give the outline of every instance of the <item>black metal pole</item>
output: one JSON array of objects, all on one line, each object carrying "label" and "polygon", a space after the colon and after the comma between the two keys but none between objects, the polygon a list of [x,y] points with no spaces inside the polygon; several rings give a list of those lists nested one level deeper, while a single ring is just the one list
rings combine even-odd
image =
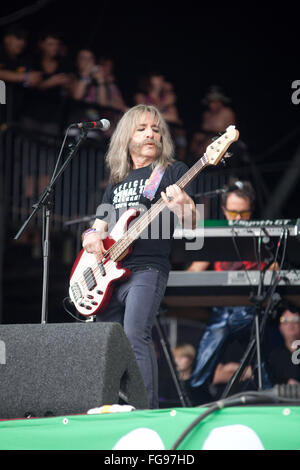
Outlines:
[{"label": "black metal pole", "polygon": [[171,374],[181,403],[183,407],[191,406],[190,402],[186,394],[181,385],[176,372],[176,368],[173,360],[169,345],[160,322],[159,315],[156,318],[156,327],[158,331],[160,338],[161,345],[163,349],[166,359],[168,363]]},{"label": "black metal pole", "polygon": [[14,238],[16,240],[19,238],[31,220],[38,210],[43,209],[43,276],[42,299],[41,319],[41,323],[46,323],[48,319],[48,303],[49,281],[50,246],[50,224],[52,208],[52,199],[51,201],[54,185],[65,169],[83,141],[87,136],[87,130],[81,129],[80,137],[75,145],[71,144],[69,153],[65,161],[58,171],[54,173],[49,184],[42,193],[37,203],[33,205],[33,211],[23,224]]}]

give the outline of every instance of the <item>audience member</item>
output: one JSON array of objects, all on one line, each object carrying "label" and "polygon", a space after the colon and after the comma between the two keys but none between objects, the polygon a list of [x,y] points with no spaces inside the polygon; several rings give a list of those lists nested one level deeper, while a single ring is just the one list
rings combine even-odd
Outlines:
[{"label": "audience member", "polygon": [[188,150],[187,155],[186,162],[189,167],[193,166],[199,158],[203,156],[207,148],[212,142],[210,133],[203,132],[202,130],[197,130],[193,132],[193,133],[189,141]]},{"label": "audience member", "polygon": [[[94,52],[88,48],[82,48],[77,52],[74,77],[72,77],[70,89],[70,96],[74,101],[70,100],[68,109],[67,124],[75,122],[90,121],[95,121],[103,117],[99,107],[102,106],[107,106],[107,91],[104,82],[104,71],[103,67],[96,64],[96,58]],[[90,131],[87,137],[92,137],[98,140],[105,136],[97,131]],[[77,133],[76,129],[72,129],[72,133]]]},{"label": "audience member", "polygon": [[[212,381],[209,387],[209,392],[214,400],[221,398],[226,386],[240,365],[241,360],[246,349],[249,341],[248,335],[239,334],[237,338],[229,340],[222,352],[221,358],[215,369]],[[236,393],[247,390],[253,390],[257,388],[254,381],[252,366],[248,365],[245,369],[236,388]]]},{"label": "audience member", "polygon": [[181,125],[172,125],[170,129],[171,135],[174,141],[176,154],[176,159],[179,160],[186,162],[187,154],[187,148],[188,144],[187,140],[186,129]]},{"label": "audience member", "polygon": [[114,62],[112,58],[103,56],[99,60],[99,65],[103,71],[103,84],[106,90],[106,101],[105,106],[109,107],[114,108],[119,111],[126,112],[128,108],[125,102],[120,89],[118,85],[114,71]]},{"label": "audience member", "polygon": [[285,305],[281,311],[281,315],[279,319],[279,329],[282,339],[282,345],[271,351],[268,361],[268,368],[273,384],[300,384],[300,317],[299,308],[291,305]]},{"label": "audience member", "polygon": [[212,86],[202,102],[207,108],[203,114],[202,125],[202,131],[210,133],[213,135],[215,135],[221,132],[224,132],[229,125],[236,125],[236,119],[235,114],[229,105],[231,100],[223,94],[219,87]]},{"label": "audience member", "polygon": [[190,344],[183,344],[173,348],[173,355],[175,364],[177,368],[178,376],[179,380],[186,381],[190,379],[192,371],[194,359],[195,359],[196,351],[194,347]]},{"label": "audience member", "polygon": [[68,61],[65,57],[61,58],[61,40],[59,35],[55,33],[45,33],[40,38],[38,42],[38,51],[37,58],[34,59],[35,67],[42,73],[42,79],[34,93],[30,94],[27,101],[23,121],[23,126],[31,130],[36,130],[50,134],[58,134],[61,128],[62,124],[64,104],[64,100],[68,95],[70,91],[71,75],[72,70]]},{"label": "audience member", "polygon": [[171,83],[166,81],[163,75],[158,72],[153,72],[141,78],[139,87],[140,91],[135,94],[134,98],[135,104],[151,104],[157,107],[168,123],[181,124],[176,104],[177,98]]},{"label": "audience member", "polygon": [[104,72],[103,67],[97,66],[95,55],[92,50],[85,48],[78,51],[76,61],[76,73],[71,83],[71,97],[76,100],[80,100],[89,103],[97,104],[105,106],[107,101],[105,88],[103,87],[104,81]]},{"label": "audience member", "polygon": [[[0,80],[3,80],[6,84],[11,86],[11,88],[7,87],[7,111],[6,122],[18,121],[22,108],[24,97],[24,90],[28,87],[34,87],[38,85],[41,79],[41,74],[30,67],[28,59],[25,54],[27,45],[27,39],[28,35],[27,31],[17,25],[13,25],[5,30],[0,51]],[[2,123],[5,119],[5,116],[2,116]]]},{"label": "audience member", "polygon": [[[176,346],[172,349],[172,353],[180,388],[183,396],[188,404],[195,405],[199,403],[209,402],[211,398],[208,392],[200,392],[190,386],[190,380],[196,355],[196,351],[193,345],[188,343],[184,343]],[[174,407],[176,403],[180,404],[180,400],[177,389],[169,371],[164,370],[163,374],[160,374],[159,379],[159,387],[161,404],[169,405],[171,402]]]}]

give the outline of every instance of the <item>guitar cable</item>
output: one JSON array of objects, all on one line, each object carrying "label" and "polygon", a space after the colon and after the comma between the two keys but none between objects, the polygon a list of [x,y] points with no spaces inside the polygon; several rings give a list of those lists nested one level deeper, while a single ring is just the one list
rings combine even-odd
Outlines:
[{"label": "guitar cable", "polygon": [[67,301],[68,303],[73,305],[73,303],[70,298],[71,297],[65,297],[62,302],[63,307],[66,312],[73,318],[77,321],[80,322],[85,323],[89,320],[83,320],[79,318],[79,317],[75,315],[68,309],[66,303],[67,305]]},{"label": "guitar cable", "polygon": [[271,403],[280,404],[299,405],[300,401],[300,385],[279,384],[268,390],[262,391],[255,391],[243,392],[233,395],[233,396],[210,403],[198,406],[202,408],[208,408],[195,419],[186,428],[180,435],[171,447],[170,450],[177,450],[179,446],[187,435],[201,422],[208,416],[215,412],[224,408],[228,407],[252,404]]}]

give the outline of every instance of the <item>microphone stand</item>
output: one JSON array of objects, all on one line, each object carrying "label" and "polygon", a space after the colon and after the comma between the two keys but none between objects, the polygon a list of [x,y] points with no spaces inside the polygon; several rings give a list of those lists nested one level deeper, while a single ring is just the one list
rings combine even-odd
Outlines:
[{"label": "microphone stand", "polygon": [[86,223],[86,222],[90,222],[96,218],[96,215],[88,215],[90,216],[85,216],[80,218],[74,219],[64,222],[64,225],[67,226],[75,224]]},{"label": "microphone stand", "polygon": [[63,172],[79,148],[81,144],[87,137],[88,130],[82,128],[80,131],[80,136],[76,144],[69,144],[70,151],[65,161],[62,165],[59,171],[56,172],[56,166],[49,185],[44,190],[36,203],[32,206],[33,210],[27,219],[23,224],[14,238],[17,241],[31,220],[42,207],[43,227],[42,239],[43,249],[43,276],[42,299],[41,322],[43,324],[47,323],[48,313],[48,302],[49,280],[50,241],[50,222],[53,203],[52,201],[53,191],[56,182]]},{"label": "microphone stand", "polygon": [[185,407],[191,406],[191,403],[189,397],[183,387],[178,377],[175,364],[173,358],[167,339],[162,327],[159,314],[156,317],[156,327],[160,338],[160,342],[166,358],[169,368],[179,399],[182,406]]}]

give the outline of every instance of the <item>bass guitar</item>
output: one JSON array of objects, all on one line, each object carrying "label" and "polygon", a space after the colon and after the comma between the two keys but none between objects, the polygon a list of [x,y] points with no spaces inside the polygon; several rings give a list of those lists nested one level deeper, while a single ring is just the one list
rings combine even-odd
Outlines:
[{"label": "bass guitar", "polygon": [[[88,317],[102,312],[108,304],[116,282],[128,278],[130,274],[129,270],[122,267],[122,261],[128,254],[134,242],[166,206],[161,197],[156,203],[128,228],[131,221],[139,216],[138,209],[131,208],[124,212],[110,233],[103,241],[106,252],[103,258],[99,263],[94,254],[88,253],[83,249],[77,256],[70,275],[69,296],[77,311],[82,315]],[[223,134],[215,139],[207,148],[203,156],[177,181],[176,185],[183,189],[208,165],[217,165],[223,157],[229,158],[230,154],[226,153],[230,145],[239,138],[239,133],[235,126],[229,126]]]}]

